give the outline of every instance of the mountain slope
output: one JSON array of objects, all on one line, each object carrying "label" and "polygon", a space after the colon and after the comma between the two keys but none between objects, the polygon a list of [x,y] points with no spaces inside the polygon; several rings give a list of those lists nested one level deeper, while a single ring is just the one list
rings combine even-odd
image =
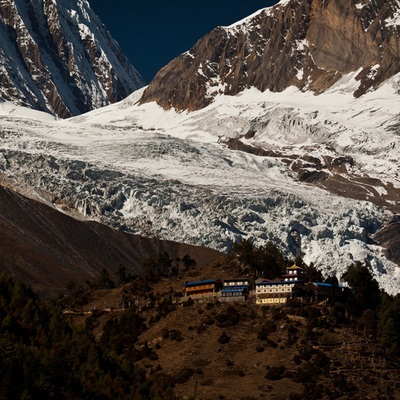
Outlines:
[{"label": "mountain slope", "polygon": [[147,257],[156,257],[160,251],[167,251],[172,258],[181,257],[187,254],[196,259],[200,266],[219,255],[216,251],[177,243],[131,235],[108,228],[98,223],[79,221],[39,202],[31,200],[9,189],[0,186],[0,270],[10,272],[12,276],[30,285],[45,298],[54,297],[65,291],[68,283],[72,281],[79,285],[85,285],[86,280],[92,282],[99,274],[102,268],[106,268],[112,277],[120,264],[124,265],[130,274],[140,273],[142,269],[140,262]]},{"label": "mountain slope", "polygon": [[198,41],[190,50],[173,60],[158,73],[143,94],[141,103],[155,101],[165,109],[173,107],[179,110],[195,110],[209,105],[218,93],[235,95],[247,88],[254,87],[263,92],[267,90],[278,92],[292,86],[318,94],[324,92],[350,72],[357,71],[356,80],[360,83],[353,93],[358,97],[400,72],[399,38],[400,30],[400,3],[396,0],[350,0],[346,1],[336,0],[323,1],[319,0],[284,0],[273,7],[264,9],[229,27],[219,27]]},{"label": "mountain slope", "polygon": [[63,118],[89,111],[122,99],[136,89],[140,88],[144,83],[138,72],[134,69],[104,26],[91,9],[87,0],[41,0],[27,2],[23,0],[2,0],[0,6],[0,96],[17,104],[49,112]]},{"label": "mountain slope", "polygon": [[[394,229],[387,236],[383,228],[399,214],[400,184],[400,167],[398,161],[400,118],[400,74],[396,74],[360,96],[354,96],[362,85],[359,75],[361,70],[357,65],[318,95],[304,87],[291,86],[280,92],[249,87],[233,95],[215,92],[209,106],[190,112],[181,112],[173,108],[166,110],[155,102],[139,103],[145,89],[138,90],[122,102],[64,121],[51,120],[39,113],[24,114],[23,109],[4,103],[0,105],[1,123],[0,173],[7,182],[20,190],[43,195],[58,208],[76,210],[88,218],[128,232],[230,251],[234,243],[247,238],[261,245],[272,239],[290,259],[301,255],[306,263],[314,263],[324,274],[341,276],[349,264],[359,261],[367,263],[383,289],[392,294],[400,292],[400,269],[392,250],[399,242]],[[288,1],[263,11],[265,15],[281,14],[299,5]],[[342,0],[324,1],[321,11],[334,7],[338,10],[349,10]],[[238,26],[246,27],[258,14],[224,30],[236,32]],[[282,29],[295,32],[297,28],[282,25],[270,40],[276,40]],[[209,42],[208,51],[219,52],[218,43]],[[286,56],[288,64],[295,62],[290,51]],[[365,8],[353,2],[351,10],[360,10]],[[381,25],[390,26],[385,13]],[[354,32],[358,31],[359,19],[354,19]],[[190,97],[196,102],[198,92],[193,90]],[[316,6],[313,2],[305,1],[298,4]],[[286,51],[297,46],[288,42]],[[264,78],[263,69],[254,74]],[[257,25],[248,29],[248,33],[258,29]],[[160,90],[169,96],[164,86]],[[235,40],[240,45],[240,34]]]},{"label": "mountain slope", "polygon": [[[389,84],[377,91],[379,101],[366,97],[356,99],[344,93],[305,97],[303,92],[293,90],[279,94],[250,91],[238,97],[220,96],[212,106],[189,114],[165,111],[154,103],[140,106],[136,104],[141,92],[135,94],[125,101],[67,121],[50,121],[39,117],[21,118],[22,112],[3,106],[3,128],[0,170],[7,181],[20,189],[50,193],[47,199],[59,207],[68,206],[89,218],[129,232],[229,251],[234,242],[249,238],[260,244],[272,239],[290,258],[301,254],[306,262],[314,262],[324,273],[341,275],[352,261],[367,261],[372,265],[374,276],[389,293],[397,293],[399,289],[400,268],[386,258],[372,236],[394,217],[388,206],[396,210],[399,183],[396,150],[399,144],[395,131],[383,129],[377,137],[366,116],[376,114],[374,110],[386,111],[379,118],[392,125],[391,114],[397,94],[391,94]],[[346,192],[331,194],[322,186],[299,179],[297,170],[292,167],[301,163],[306,171],[316,171],[318,159],[321,170],[329,176],[351,180],[360,190],[356,195]],[[258,155],[231,149],[224,140],[228,135],[239,138],[249,146],[265,150]],[[372,175],[376,181],[364,184],[365,193],[361,193],[361,185],[356,185],[356,177]],[[328,160],[340,170],[334,173],[323,165]],[[355,129],[352,123],[363,119],[367,122]],[[252,126],[252,138],[244,138]],[[344,160],[351,155],[351,165]],[[300,241],[294,240],[294,234],[299,235]],[[334,99],[338,105],[331,110]],[[388,147],[389,140],[395,144]]]}]

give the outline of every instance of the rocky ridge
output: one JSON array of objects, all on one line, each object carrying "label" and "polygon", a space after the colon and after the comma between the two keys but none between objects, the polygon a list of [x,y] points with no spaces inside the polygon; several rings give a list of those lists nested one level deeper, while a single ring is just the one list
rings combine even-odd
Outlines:
[{"label": "rocky ridge", "polygon": [[91,8],[87,0],[41,0],[27,2],[23,0],[1,0],[0,5],[0,97],[16,104],[48,112],[63,118],[83,113],[123,99],[133,91],[143,86],[144,82]]},{"label": "rocky ridge", "polygon": [[357,71],[356,79],[360,82],[353,95],[357,97],[376,87],[400,71],[400,26],[399,19],[400,3],[396,0],[386,1],[350,0],[283,0],[273,7],[264,9],[229,27],[218,27],[197,42],[190,50],[173,60],[158,73],[143,94],[141,103],[155,101],[165,109],[173,108],[191,111],[205,107],[212,102],[217,94],[235,95],[247,88],[255,87],[261,91],[280,92],[291,86],[319,94],[331,87],[348,73]]}]

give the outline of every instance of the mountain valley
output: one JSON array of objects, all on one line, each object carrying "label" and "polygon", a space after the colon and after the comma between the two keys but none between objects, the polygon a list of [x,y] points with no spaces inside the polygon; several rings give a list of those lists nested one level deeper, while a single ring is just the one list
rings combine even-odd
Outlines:
[{"label": "mountain valley", "polygon": [[[267,399],[296,400],[399,399],[400,309],[400,0],[282,0],[229,26],[216,28],[159,71],[147,86],[85,0],[1,0],[0,9],[0,399],[43,398],[71,399],[204,400],[246,400]],[[251,282],[240,297],[199,294],[193,286],[229,279]],[[297,270],[305,271],[298,282],[288,284]],[[257,292],[259,282],[271,291],[260,296]],[[321,286],[336,294],[321,296]],[[290,292],[271,293],[280,285]],[[284,300],[279,307],[270,299]]]},{"label": "mountain valley", "polygon": [[[229,44],[218,38],[201,40],[195,47],[173,61],[148,87],[137,90],[120,102],[70,119],[60,120],[48,114],[23,108],[6,101],[0,104],[1,126],[0,173],[8,186],[72,215],[99,222],[124,232],[227,251],[243,239],[251,239],[256,245],[273,241],[290,257],[301,257],[308,263],[313,263],[327,276],[334,274],[339,277],[351,262],[369,262],[381,287],[392,295],[399,292],[400,270],[395,250],[399,240],[394,229],[384,230],[398,220],[399,180],[398,148],[400,76],[397,72],[398,59],[394,56],[391,67],[385,60],[379,78],[365,78],[366,65],[380,55],[390,57],[398,32],[397,16],[398,2],[384,3],[328,1],[322,6],[316,1],[282,1],[229,27],[221,27],[215,30],[229,36]],[[316,86],[332,58],[324,59],[319,49],[323,44],[313,42],[317,21],[327,21],[333,16],[343,23],[343,37],[350,35],[350,19],[356,27],[350,45],[364,35],[370,42],[377,34],[378,21],[383,21],[380,37],[374,43],[379,49],[363,59],[364,67],[354,62],[331,64],[329,79],[321,86]],[[302,77],[310,82],[307,86],[297,73],[297,81],[283,78],[277,86],[255,83],[256,74],[236,72],[235,90],[213,90],[227,84],[227,73],[222,67],[209,76],[198,68],[219,57],[229,64],[228,53],[248,68],[273,71],[251,59],[261,52],[271,58],[284,54],[292,54],[288,69],[279,69],[292,77],[294,64],[314,58],[317,68]],[[175,85],[172,76],[166,85],[162,77],[165,71],[179,63],[183,59],[192,59],[192,77],[197,83],[184,95],[171,93],[168,85]],[[235,42],[239,46],[243,37],[247,37],[249,54],[242,58],[231,52]],[[278,27],[286,29],[285,46],[273,45]],[[208,88],[208,107],[190,105],[204,96],[203,88]],[[166,98],[185,98],[188,92],[193,94],[184,104],[165,103]],[[300,11],[307,16],[299,27],[291,31],[287,24],[296,24]],[[326,28],[328,36],[333,34],[340,24]],[[271,42],[255,38],[270,34]],[[227,52],[212,53],[215,46]],[[358,28],[361,23],[366,26],[362,34]],[[304,38],[309,47],[298,45]]]}]

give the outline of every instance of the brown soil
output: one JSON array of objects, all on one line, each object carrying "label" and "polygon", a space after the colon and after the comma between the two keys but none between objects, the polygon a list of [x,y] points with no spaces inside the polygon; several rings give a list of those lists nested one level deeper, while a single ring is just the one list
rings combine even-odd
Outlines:
[{"label": "brown soil", "polygon": [[[245,303],[227,303],[212,299],[193,303],[181,302],[171,311],[162,317],[155,307],[137,307],[148,328],[134,345],[138,350],[146,344],[157,356],[142,358],[138,363],[149,375],[164,374],[175,384],[174,391],[178,399],[214,400],[219,399],[239,400],[272,399],[400,399],[400,361],[386,356],[366,326],[359,321],[345,319],[340,307],[323,304],[298,307],[281,306],[269,307],[256,306],[251,296]],[[199,278],[219,276],[218,267],[221,275],[233,273],[217,263],[205,270],[195,269],[182,274],[179,279],[164,279],[150,287],[158,302],[167,298],[169,294],[183,289],[183,282],[193,275]],[[85,307],[98,309],[104,306],[121,302],[124,294],[129,292],[129,285],[109,291],[91,292],[90,301]],[[116,310],[99,315],[94,333],[99,340],[105,322],[111,318],[116,318],[124,312]],[[83,323],[87,316],[73,316],[75,323]],[[136,298],[144,297],[147,293],[136,293]]]}]

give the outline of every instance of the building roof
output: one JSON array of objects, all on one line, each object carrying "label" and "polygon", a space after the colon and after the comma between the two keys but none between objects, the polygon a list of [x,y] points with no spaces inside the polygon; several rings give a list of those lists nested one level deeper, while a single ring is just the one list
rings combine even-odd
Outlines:
[{"label": "building roof", "polygon": [[254,282],[258,283],[263,282],[272,282],[272,280],[265,278],[259,278]]},{"label": "building roof", "polygon": [[225,287],[221,290],[224,292],[237,291],[242,291],[248,289],[248,286],[234,286],[230,287]]},{"label": "building roof", "polygon": [[320,282],[312,282],[314,285],[324,287],[332,287],[345,288],[344,286],[340,285],[333,285],[328,283]]},{"label": "building roof", "polygon": [[185,283],[185,287],[196,286],[208,285],[222,282],[218,279],[208,279],[210,280],[206,280],[191,282],[187,282]]},{"label": "building roof", "polygon": [[[286,284],[291,281],[288,281],[281,280],[277,281],[265,281],[256,283],[256,286],[272,285],[285,284]],[[295,283],[295,281],[293,281],[291,282]]]},{"label": "building roof", "polygon": [[247,286],[246,288],[242,288],[240,289],[236,287],[237,288],[226,288],[221,290],[221,292],[222,294],[227,293],[247,293]]},{"label": "building roof", "polygon": [[295,265],[294,263],[294,265],[286,269],[289,270],[294,270],[297,269],[302,270],[304,269],[300,267]]}]

